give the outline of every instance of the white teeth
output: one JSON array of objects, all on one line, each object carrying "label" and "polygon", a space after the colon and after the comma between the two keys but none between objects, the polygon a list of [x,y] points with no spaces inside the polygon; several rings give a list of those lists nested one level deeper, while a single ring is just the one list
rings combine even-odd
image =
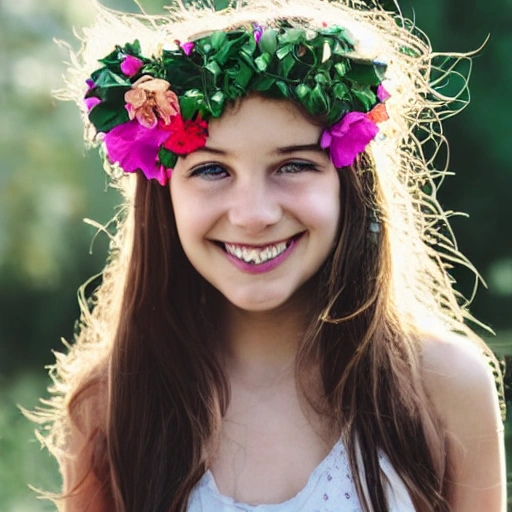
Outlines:
[{"label": "white teeth", "polygon": [[288,242],[281,242],[275,245],[271,245],[261,249],[255,248],[249,248],[237,246],[229,243],[224,244],[226,251],[230,254],[248,263],[256,264],[260,264],[276,257],[283,253],[288,246]]}]

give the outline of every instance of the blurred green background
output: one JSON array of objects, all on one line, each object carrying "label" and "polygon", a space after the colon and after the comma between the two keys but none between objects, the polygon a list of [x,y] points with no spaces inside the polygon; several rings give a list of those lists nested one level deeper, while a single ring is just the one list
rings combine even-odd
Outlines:
[{"label": "blurred green background", "polygon": [[[55,510],[49,503],[39,501],[27,485],[56,490],[60,484],[54,461],[40,447],[33,434],[33,427],[21,414],[16,405],[31,409],[44,394],[48,381],[44,366],[53,363],[52,349],[63,350],[60,338],[71,339],[78,311],[75,293],[81,283],[101,270],[106,253],[107,239],[101,235],[91,244],[96,229],[82,222],[87,216],[103,224],[112,217],[117,197],[107,187],[97,153],[83,150],[81,123],[76,106],[51,99],[50,90],[60,87],[66,52],[54,44],[53,38],[69,40],[76,49],[72,26],[80,27],[92,21],[92,8],[86,0],[9,0],[0,2],[0,409],[0,511],[5,512],[39,512]],[[460,245],[488,283],[489,289],[481,288],[471,308],[475,316],[495,330],[498,336],[487,340],[501,357],[512,357],[512,218],[510,193],[512,189],[512,148],[510,127],[512,78],[512,0],[402,0],[403,12],[429,34],[435,51],[466,51],[478,48],[490,32],[490,41],[474,60],[471,106],[460,116],[449,120],[445,126],[452,152],[451,168],[458,176],[447,179],[439,195],[447,209],[469,212],[471,219],[454,218],[452,222]],[[473,284],[471,273],[457,268],[454,273],[460,291],[470,296]],[[136,12],[136,5],[130,0],[104,0],[106,6]],[[148,13],[161,13],[165,0],[141,0]],[[512,442],[508,443],[508,460],[512,453]],[[507,424],[508,438],[512,428]]]}]

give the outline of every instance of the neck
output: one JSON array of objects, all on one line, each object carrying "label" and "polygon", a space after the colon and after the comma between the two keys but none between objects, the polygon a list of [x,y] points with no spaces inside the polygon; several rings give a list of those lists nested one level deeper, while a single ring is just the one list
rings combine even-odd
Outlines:
[{"label": "neck", "polygon": [[293,374],[298,347],[307,326],[307,302],[302,298],[298,298],[276,310],[261,312],[255,312],[242,310],[230,304],[226,304],[224,309],[223,336],[225,343],[225,353],[227,369],[230,373],[245,374],[267,378],[270,374],[281,375],[288,374],[288,369]]}]

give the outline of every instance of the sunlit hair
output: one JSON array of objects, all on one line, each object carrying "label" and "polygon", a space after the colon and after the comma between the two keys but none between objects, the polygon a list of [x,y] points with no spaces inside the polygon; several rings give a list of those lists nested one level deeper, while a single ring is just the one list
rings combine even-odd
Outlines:
[{"label": "sunlit hair", "polygon": [[[342,217],[338,243],[316,278],[317,301],[297,357],[297,376],[306,375],[313,364],[320,368],[324,399],[312,405],[332,419],[347,447],[358,493],[365,510],[386,510],[385,485],[379,470],[378,453],[384,451],[405,484],[418,511],[448,511],[445,489],[450,472],[445,435],[422,387],[420,372],[422,340],[446,337],[447,331],[462,334],[461,342],[481,343],[464,323],[469,317],[466,302],[454,291],[448,270],[455,262],[472,267],[458,251],[444,213],[436,198],[436,187],[449,171],[440,120],[462,109],[467,103],[467,82],[459,73],[460,87],[446,96],[441,86],[448,73],[457,74],[460,65],[471,66],[468,56],[434,54],[426,37],[407,20],[359,0],[325,2],[317,0],[255,0],[218,12],[190,9],[177,4],[164,16],[126,15],[98,7],[96,24],[83,31],[81,51],[72,53],[66,88],[57,95],[77,102],[84,116],[86,141],[97,144],[83,105],[84,81],[99,66],[97,61],[119,45],[139,39],[144,55],[158,54],[166,42],[192,40],[202,34],[255,22],[265,26],[282,17],[299,26],[320,27],[324,21],[348,28],[355,37],[358,57],[387,63],[386,86],[391,95],[386,104],[390,119],[353,168],[340,169]],[[215,291],[192,267],[183,252],[176,231],[168,190],[139,176],[119,176],[119,170],[106,162],[105,167],[124,197],[124,207],[116,219],[117,231],[111,238],[111,254],[100,285],[89,298],[82,288],[80,330],[67,354],[57,354],[51,400],[39,414],[39,421],[48,425],[43,441],[60,461],[72,456],[84,459],[84,470],[71,494],[80,494],[91,470],[116,512],[184,512],[190,491],[208,466],[208,453],[219,432],[221,418],[229,402],[229,387],[218,357],[215,316]],[[69,443],[80,432],[83,438],[78,448],[71,449]],[[56,498],[57,504],[71,498]]]}]

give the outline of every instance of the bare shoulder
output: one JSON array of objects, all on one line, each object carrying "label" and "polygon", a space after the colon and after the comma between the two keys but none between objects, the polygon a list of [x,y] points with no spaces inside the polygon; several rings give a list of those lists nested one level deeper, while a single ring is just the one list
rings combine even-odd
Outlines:
[{"label": "bare shoulder", "polygon": [[505,512],[505,474],[503,429],[495,383],[491,368],[482,348],[468,339],[453,335],[447,335],[444,339],[432,338],[424,340],[422,355],[422,376],[426,392],[446,432],[447,437],[450,474],[447,487],[452,512],[475,512],[485,510],[489,512]]},{"label": "bare shoulder", "polygon": [[[491,367],[481,348],[470,340],[460,336],[450,334],[442,339],[431,337],[423,341],[422,362],[422,376],[426,390],[441,419],[448,427],[460,424],[459,428],[482,430],[490,428],[502,427],[495,383]],[[472,418],[479,421],[471,422]]]}]

